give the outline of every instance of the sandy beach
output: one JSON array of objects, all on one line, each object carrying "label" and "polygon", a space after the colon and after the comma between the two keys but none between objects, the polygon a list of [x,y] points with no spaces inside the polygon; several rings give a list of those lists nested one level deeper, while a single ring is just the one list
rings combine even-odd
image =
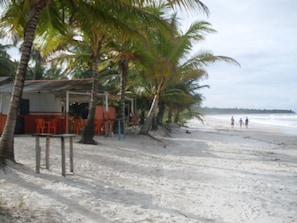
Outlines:
[{"label": "sandy beach", "polygon": [[[35,173],[35,137],[22,135],[15,137],[15,151],[16,159],[21,165],[10,163],[4,172],[0,170],[0,205],[15,210],[11,222],[62,223],[163,223],[239,223],[243,222],[254,223],[297,223],[297,135],[288,135],[274,129],[256,127],[231,129],[228,124],[205,118],[205,123],[176,128],[168,135],[163,131],[151,132],[157,140],[146,136],[130,134],[120,140],[116,137],[95,136],[100,145],[85,145],[74,143],[74,174],[70,173],[67,159],[67,177],[61,176],[61,151],[59,139],[51,138],[50,151],[50,170],[45,169],[44,152],[45,142],[41,139],[42,153],[42,166],[40,174]],[[4,217],[0,216],[0,222],[4,222]],[[75,142],[79,139],[77,135]]]}]

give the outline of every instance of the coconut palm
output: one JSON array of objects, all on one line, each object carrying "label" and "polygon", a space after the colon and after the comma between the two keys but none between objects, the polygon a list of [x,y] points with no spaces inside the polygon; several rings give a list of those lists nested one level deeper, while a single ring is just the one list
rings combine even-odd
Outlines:
[{"label": "coconut palm", "polygon": [[[131,51],[129,50],[132,48],[128,48],[128,50],[122,49],[115,51],[111,51],[114,57],[118,65],[121,76],[120,96],[120,113],[119,120],[121,120],[121,123],[122,129],[125,125],[125,103],[126,97],[125,99],[126,93],[127,80],[129,69],[129,67],[132,61],[134,61],[137,57],[137,55]],[[130,44],[126,42],[121,46],[125,46],[130,45]]]},{"label": "coconut palm", "polygon": [[[81,143],[95,143],[93,139],[94,133],[94,124],[97,89],[98,89],[98,76],[100,59],[103,55],[103,53],[109,51],[109,55],[113,55],[117,58],[117,62],[122,75],[121,100],[122,120],[124,115],[125,91],[126,80],[128,72],[129,61],[135,60],[137,53],[133,52],[133,46],[137,40],[131,41],[131,37],[144,38],[137,28],[139,24],[143,27],[148,24],[155,24],[160,29],[162,26],[162,20],[145,8],[139,8],[123,6],[116,13],[116,8],[112,10],[112,5],[106,3],[98,8],[98,5],[80,4],[79,14],[74,14],[72,24],[74,24],[76,29],[81,36],[76,38],[76,41],[70,40],[65,41],[71,44],[68,51],[74,48],[75,50],[83,48],[85,49],[82,51],[87,54],[77,54],[72,52],[70,56],[82,58],[82,55],[85,55],[85,62],[92,64],[93,80],[93,84],[90,102],[89,105],[89,113],[86,125],[82,134]],[[104,12],[104,16],[103,21],[99,20]],[[93,20],[98,20],[99,22],[94,24]],[[141,21],[137,26],[135,21]],[[64,49],[59,46],[57,47],[60,49]],[[108,49],[112,47],[111,51]],[[111,25],[113,29],[110,28]]]},{"label": "coconut palm", "polygon": [[[6,26],[14,32],[23,33],[23,35],[18,35],[23,41],[21,53],[21,58],[16,77],[12,94],[11,102],[7,119],[1,139],[0,144],[0,157],[1,165],[4,165],[6,159],[14,160],[14,149],[13,144],[14,130],[16,122],[18,109],[22,94],[24,83],[26,76],[26,72],[29,60],[35,32],[39,18],[43,10],[50,4],[49,9],[57,9],[50,13],[44,14],[51,18],[48,20],[41,20],[42,23],[41,30],[45,28],[52,28],[61,29],[60,23],[51,23],[48,21],[59,21],[58,17],[63,19],[64,13],[68,7],[78,6],[76,10],[80,10],[80,3],[97,4],[112,3],[117,6],[116,8],[120,8],[123,6],[131,6],[136,2],[131,0],[121,1],[98,1],[92,2],[86,1],[76,1],[75,3],[71,1],[37,0],[23,1],[25,0],[17,0],[9,1],[1,0],[1,5],[5,7],[5,14],[1,18],[1,27],[3,27],[3,22],[10,25]],[[208,9],[198,0],[181,0],[172,2],[168,0],[171,5],[176,4],[182,7],[189,8],[195,7],[202,8],[205,12]],[[144,0],[136,3],[139,6],[148,4],[149,3],[154,3],[154,1]],[[17,9],[21,9],[20,13],[14,13]],[[99,61],[94,57],[94,65]],[[46,22],[53,25],[44,26]],[[10,26],[13,24],[17,24],[21,26]],[[93,38],[99,40],[97,36]],[[97,50],[101,49],[97,45]],[[115,8],[110,8],[109,10],[113,10]],[[88,20],[89,16],[84,18]],[[97,67],[93,67],[95,70]],[[11,29],[12,27],[16,29]]]},{"label": "coconut palm", "polygon": [[[199,105],[202,101],[202,95],[198,93],[198,90],[202,88],[209,87],[208,85],[199,85],[199,81],[203,78],[207,78],[207,71],[201,67],[197,69],[196,62],[201,60],[207,52],[200,52],[200,53],[187,60],[178,66],[176,70],[176,78],[171,84],[167,86],[162,95],[162,102],[167,106],[168,110],[168,115],[167,122],[171,124],[172,120],[173,113],[175,110],[175,122],[179,121],[179,114],[185,109],[191,112],[191,106],[195,105]],[[158,116],[163,118],[164,109],[159,109]],[[161,120],[163,119],[159,118]]]},{"label": "coconut palm", "polygon": [[[176,18],[172,16],[172,22],[171,22],[173,29],[172,35],[165,35],[157,30],[149,30],[152,35],[149,47],[152,56],[148,62],[145,72],[149,79],[153,81],[153,99],[147,118],[140,131],[141,134],[148,134],[159,102],[165,89],[173,83],[176,83],[183,80],[184,71],[178,69],[178,65],[189,54],[192,44],[197,41],[203,40],[206,33],[214,32],[214,30],[210,28],[210,24],[203,21],[199,21],[192,24],[184,34],[178,32],[176,24]],[[219,60],[222,60],[233,63],[238,63],[231,58],[222,56],[215,56],[210,53],[203,53],[203,54],[192,58],[188,61],[194,70],[205,70],[204,66]]]},{"label": "coconut palm", "polygon": [[[121,120],[121,129],[125,128],[125,105],[128,75],[131,68],[133,69],[136,63],[140,62],[144,59],[143,55],[146,48],[146,36],[147,26],[151,25],[152,21],[142,20],[137,20],[129,15],[123,13],[121,20],[124,20],[134,28],[131,33],[126,31],[118,33],[118,35],[114,39],[112,43],[112,49],[109,53],[113,62],[113,64],[117,65],[120,75],[120,94],[119,107],[120,113],[117,119]],[[153,18],[159,22],[158,26],[160,30],[161,29],[166,29],[166,24],[160,15],[161,10],[164,10],[165,5],[163,3],[158,7],[146,7],[145,11],[149,12]],[[158,12],[158,14],[155,13]]]},{"label": "coconut palm", "polygon": [[22,92],[26,75],[26,72],[30,56],[31,49],[33,42],[35,30],[38,22],[38,19],[43,9],[47,7],[49,0],[38,0],[34,1],[26,1],[25,4],[29,9],[26,15],[26,20],[23,32],[24,36],[21,53],[21,58],[17,72],[14,84],[11,101],[6,123],[4,129],[1,139],[0,144],[0,165],[5,165],[5,159],[15,160],[14,156],[13,143],[15,124],[16,126],[17,113],[20,102],[22,96]]},{"label": "coconut palm", "polygon": [[[74,65],[80,64],[91,65],[92,76],[93,80],[89,105],[89,111],[86,125],[82,134],[81,143],[91,144],[96,143],[93,139],[94,134],[95,112],[98,87],[98,74],[102,66],[100,63],[101,59],[107,52],[112,44],[117,39],[117,35],[126,33],[138,33],[137,29],[127,23],[123,23],[123,15],[123,8],[125,13],[132,8],[123,7],[111,10],[112,6],[106,3],[98,8],[98,5],[80,4],[80,9],[78,14],[74,13],[72,22],[73,30],[68,37],[69,38],[62,37],[61,44],[57,45],[57,49],[61,49],[64,53],[65,49],[70,54],[60,56],[59,59],[67,59],[69,62],[69,58],[75,61]],[[130,14],[130,19],[133,18],[142,17],[145,19],[152,18],[147,12],[142,9],[133,9],[134,14]],[[128,53],[124,52],[121,52],[121,69],[126,75],[126,71],[127,61],[126,63]],[[43,46],[48,49],[51,41],[46,41],[47,45]],[[104,20],[100,22],[101,17],[104,12]],[[113,50],[114,53],[120,51]],[[94,24],[94,20],[99,22],[95,23]],[[70,65],[74,63],[68,63]]]},{"label": "coconut palm", "polygon": [[161,95],[165,88],[178,78],[178,75],[176,75],[176,69],[178,65],[179,60],[186,56],[184,55],[188,53],[191,46],[191,40],[202,39],[204,32],[210,32],[214,31],[210,28],[208,23],[202,22],[197,23],[191,26],[185,35],[179,34],[177,28],[177,21],[175,16],[172,16],[170,24],[172,28],[172,32],[168,34],[165,34],[154,29],[150,30],[151,38],[149,44],[149,50],[152,56],[151,56],[146,65],[144,74],[151,80],[153,80],[152,90],[153,94],[153,100],[146,120],[141,129],[140,133],[144,134],[148,134],[154,115],[156,109],[158,105]]},{"label": "coconut palm", "polygon": [[[203,97],[198,91],[199,89],[205,87],[209,87],[207,86],[200,86],[198,85],[198,81],[193,82],[184,80],[186,81],[178,83],[175,85],[170,89],[165,91],[164,95],[162,97],[162,101],[165,101],[166,106],[168,114],[168,116],[166,122],[169,123],[173,123],[171,122],[178,123],[180,120],[180,114],[186,110],[188,111],[190,117],[196,116],[197,118],[201,118],[199,114],[193,112],[192,109],[193,106],[200,106],[202,102],[203,98]],[[160,114],[161,117],[163,117],[163,114]],[[158,115],[160,113],[160,109],[159,108],[159,112]]]},{"label": "coconut palm", "polygon": [[[106,31],[110,29],[110,27],[101,27],[101,31],[103,31],[106,45],[113,48],[109,53],[116,57],[121,75],[121,89],[120,93],[121,99],[120,98],[121,115],[120,119],[124,120],[125,108],[125,97],[126,83],[128,72],[129,66],[129,62],[133,60],[137,57],[135,53],[132,53],[131,49],[127,51],[127,49],[132,48],[133,44],[128,38],[132,36],[141,36],[137,29],[129,23],[129,20],[136,20],[141,18],[146,21],[150,20],[151,24],[152,20],[158,20],[156,19],[144,10],[135,8],[132,7],[133,14],[128,13],[131,9],[131,7],[122,7],[120,11],[114,16],[115,12],[113,10],[111,16],[113,17],[115,26],[111,33]],[[86,126],[83,132],[80,142],[85,143],[92,143],[94,134],[94,121],[96,101],[92,103],[90,100],[89,110],[91,111],[89,114]],[[98,88],[98,74],[92,78],[96,78],[96,84],[92,90],[92,94],[95,98],[94,90]],[[125,25],[119,21],[126,21]],[[120,35],[124,38],[119,38]],[[109,6],[105,9],[108,10]],[[114,44],[115,42],[120,44]],[[126,13],[121,13],[124,11]],[[104,47],[102,45],[101,49]],[[94,70],[96,68],[93,66]],[[91,26],[94,24],[90,24]],[[129,17],[126,16],[129,15]]]},{"label": "coconut palm", "polygon": [[[47,26],[47,31],[54,29],[59,29],[63,34],[63,13],[57,13],[58,6],[62,7],[60,3],[62,1],[40,0],[32,0],[28,1],[22,0],[13,0],[11,1],[1,0],[0,3],[2,7],[0,25],[3,31],[7,32],[15,45],[20,41],[22,42],[21,47],[21,56],[17,71],[12,93],[11,100],[6,122],[4,128],[0,142],[0,165],[5,165],[5,159],[9,159],[15,162],[14,153],[14,132],[17,118],[17,114],[22,94],[24,83],[26,77],[28,65],[30,59],[31,51],[36,30],[40,29],[42,33]],[[40,18],[41,17],[42,24],[37,25]],[[71,4],[71,1],[65,1],[65,4]],[[51,8],[47,6],[51,4]],[[46,12],[43,11],[47,8]]]}]

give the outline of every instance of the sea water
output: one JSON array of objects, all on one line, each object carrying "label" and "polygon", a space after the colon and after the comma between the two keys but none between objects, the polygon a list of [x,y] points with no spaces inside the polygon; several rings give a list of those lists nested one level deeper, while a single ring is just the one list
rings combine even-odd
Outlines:
[{"label": "sea water", "polygon": [[[260,126],[267,128],[268,127],[281,129],[280,130],[285,133],[297,135],[297,114],[293,113],[273,113],[271,114],[243,114],[225,115],[227,114],[221,115],[209,115],[209,116],[219,120],[228,122],[229,124],[231,121],[231,116],[233,116],[235,120],[235,127],[239,127],[239,123],[240,117],[243,121],[244,124],[247,117],[249,120],[249,127],[252,127],[253,125]],[[208,115],[204,116],[207,118]]]}]

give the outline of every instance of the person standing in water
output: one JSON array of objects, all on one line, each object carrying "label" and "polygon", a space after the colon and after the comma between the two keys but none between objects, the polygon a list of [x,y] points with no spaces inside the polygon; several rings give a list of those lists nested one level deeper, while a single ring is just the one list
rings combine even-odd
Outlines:
[{"label": "person standing in water", "polygon": [[231,118],[231,127],[234,128],[234,120],[235,122],[233,115]]},{"label": "person standing in water", "polygon": [[242,128],[243,122],[242,118],[241,117],[239,121],[240,127],[241,128]]},{"label": "person standing in water", "polygon": [[246,118],[245,121],[245,125],[247,129],[248,127],[249,121],[247,116]]}]

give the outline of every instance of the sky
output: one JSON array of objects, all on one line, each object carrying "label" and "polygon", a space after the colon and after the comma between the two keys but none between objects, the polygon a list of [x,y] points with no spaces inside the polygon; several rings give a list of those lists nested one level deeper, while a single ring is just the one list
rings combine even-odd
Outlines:
[{"label": "sky", "polygon": [[205,41],[194,46],[193,53],[197,53],[201,50],[209,50],[215,55],[221,55],[231,57],[240,63],[240,67],[228,63],[220,62],[207,67],[208,78],[200,83],[210,85],[210,87],[201,91],[204,97],[204,101],[202,106],[224,108],[280,109],[289,109],[297,111],[297,0],[259,0],[200,0],[210,9],[210,14],[208,17],[201,12],[184,12],[179,15],[181,24],[183,28],[187,28],[193,21],[202,20],[208,21],[217,32],[213,34],[207,34]]},{"label": "sky", "polygon": [[212,34],[207,35],[205,41],[198,43],[192,50],[193,54],[197,53],[201,50],[209,50],[215,55],[221,55],[231,57],[240,63],[240,67],[228,63],[220,62],[207,67],[208,79],[203,80],[200,84],[211,86],[200,91],[204,98],[202,106],[224,108],[280,109],[289,109],[297,111],[297,0],[291,0],[200,0],[209,8],[210,12],[208,17],[201,11],[179,13],[180,21],[183,30],[188,28],[193,21],[204,20],[210,22],[212,26],[217,32]]}]

